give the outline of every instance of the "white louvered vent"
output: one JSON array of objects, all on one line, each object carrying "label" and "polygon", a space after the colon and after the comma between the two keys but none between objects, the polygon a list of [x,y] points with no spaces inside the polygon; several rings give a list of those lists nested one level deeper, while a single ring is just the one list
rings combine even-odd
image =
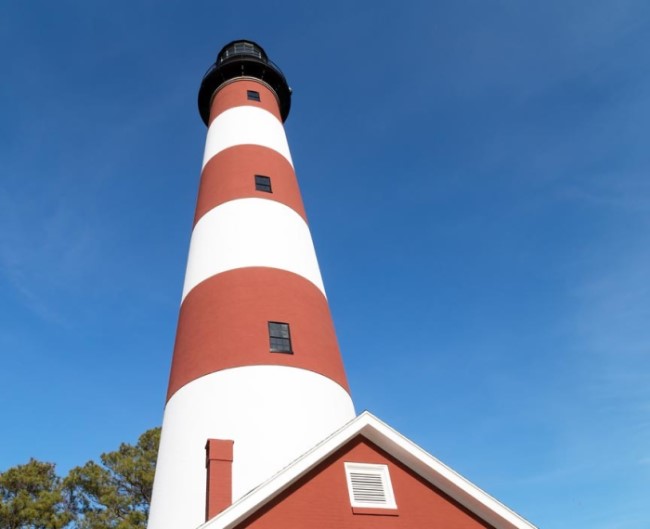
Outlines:
[{"label": "white louvered vent", "polygon": [[350,498],[352,507],[380,508],[391,509],[395,509],[396,506],[388,469],[387,465],[373,464],[351,463],[345,462],[346,475]]}]

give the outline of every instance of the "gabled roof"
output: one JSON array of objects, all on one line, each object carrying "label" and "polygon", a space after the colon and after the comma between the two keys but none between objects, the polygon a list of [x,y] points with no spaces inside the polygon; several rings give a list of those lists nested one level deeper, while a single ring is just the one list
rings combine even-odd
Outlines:
[{"label": "gabled roof", "polygon": [[386,452],[473,513],[498,529],[537,529],[537,528],[415,444],[370,413],[365,411],[265,482],[258,486],[215,517],[197,529],[231,529],[279,495],[295,482],[341,447],[358,436],[363,436]]}]

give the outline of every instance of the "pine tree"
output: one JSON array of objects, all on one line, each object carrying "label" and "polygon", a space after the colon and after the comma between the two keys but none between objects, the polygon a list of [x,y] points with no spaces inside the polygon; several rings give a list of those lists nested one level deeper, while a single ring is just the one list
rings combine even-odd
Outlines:
[{"label": "pine tree", "polygon": [[154,428],[143,433],[135,446],[123,442],[118,450],[100,455],[100,462],[90,461],[82,466],[73,468],[64,480],[56,475],[54,464],[31,459],[27,464],[15,466],[0,474],[0,529],[145,529],[147,520],[161,428]]},{"label": "pine tree", "polygon": [[91,461],[82,466],[71,470],[64,483],[73,501],[73,509],[76,515],[75,526],[79,529],[134,529],[145,528],[150,504],[157,453],[160,436],[160,427],[146,431],[141,435],[136,445],[122,443],[117,451],[105,453],[100,456],[101,464]]},{"label": "pine tree", "polygon": [[30,459],[28,463],[13,467],[0,474],[0,529],[63,529],[75,518],[65,497],[62,479],[55,474],[55,464]]}]

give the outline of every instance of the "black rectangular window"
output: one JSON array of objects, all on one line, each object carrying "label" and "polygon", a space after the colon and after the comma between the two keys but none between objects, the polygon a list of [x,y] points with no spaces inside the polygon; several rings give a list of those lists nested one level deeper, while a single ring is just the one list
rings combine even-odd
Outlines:
[{"label": "black rectangular window", "polygon": [[255,188],[257,191],[261,191],[265,192],[272,193],[271,182],[270,177],[261,175],[255,175]]},{"label": "black rectangular window", "polygon": [[290,324],[278,322],[268,322],[270,345],[270,352],[287,353],[292,353],[289,325]]},{"label": "black rectangular window", "polygon": [[247,96],[248,100],[250,100],[260,102],[260,94],[258,91],[248,90],[247,92]]}]

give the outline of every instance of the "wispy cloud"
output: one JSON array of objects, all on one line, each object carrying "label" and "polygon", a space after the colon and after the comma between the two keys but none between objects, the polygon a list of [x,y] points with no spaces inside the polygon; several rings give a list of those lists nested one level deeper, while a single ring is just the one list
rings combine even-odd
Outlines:
[{"label": "wispy cloud", "polygon": [[66,319],[63,313],[57,310],[51,293],[69,288],[77,280],[80,272],[88,263],[85,256],[89,255],[90,239],[88,225],[78,218],[73,208],[66,208],[61,204],[53,204],[54,197],[40,201],[34,197],[29,200],[18,200],[4,191],[0,196],[0,269],[7,282],[11,285],[25,306],[41,317],[53,323],[65,324]]}]

